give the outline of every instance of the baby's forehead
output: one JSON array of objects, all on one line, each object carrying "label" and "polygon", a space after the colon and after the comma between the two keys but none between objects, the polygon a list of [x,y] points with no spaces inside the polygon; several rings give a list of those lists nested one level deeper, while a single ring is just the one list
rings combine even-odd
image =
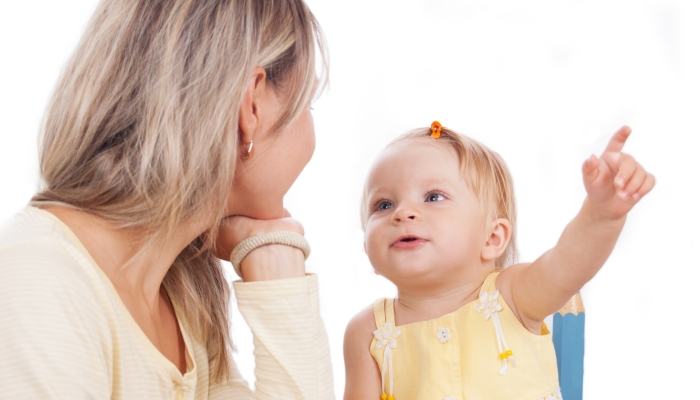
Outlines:
[{"label": "baby's forehead", "polygon": [[392,143],[380,152],[370,168],[366,183],[369,190],[379,185],[384,185],[393,178],[410,176],[423,182],[431,181],[440,182],[451,178],[463,180],[459,159],[455,151],[443,143],[438,143],[433,139],[423,139],[409,138]]},{"label": "baby's forehead", "polygon": [[448,144],[429,138],[405,138],[391,143],[384,148],[377,156],[372,166],[372,170],[383,165],[383,163],[388,161],[397,165],[403,165],[405,164],[412,165],[418,156],[437,156],[448,157],[458,162],[458,158],[456,153]]},{"label": "baby's forehead", "polygon": [[441,158],[447,157],[449,160],[459,164],[458,154],[449,144],[429,138],[405,138],[387,145],[377,156],[371,168],[373,170],[380,167],[384,167],[387,162],[395,166],[415,165],[415,161],[420,159]]}]

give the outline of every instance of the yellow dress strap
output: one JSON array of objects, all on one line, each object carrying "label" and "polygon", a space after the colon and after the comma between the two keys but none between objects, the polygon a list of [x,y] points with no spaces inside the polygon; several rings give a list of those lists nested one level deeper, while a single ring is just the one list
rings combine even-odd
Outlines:
[{"label": "yellow dress strap", "polygon": [[394,309],[394,299],[379,299],[375,302],[373,307],[374,311],[375,323],[378,330],[385,327],[386,322],[390,322],[395,326]]},{"label": "yellow dress strap", "polygon": [[374,313],[375,321],[377,329],[381,328],[386,324],[385,306],[384,304],[386,299],[379,299],[374,302]]},{"label": "yellow dress strap", "polygon": [[501,271],[494,271],[488,275],[483,283],[481,288],[480,291],[492,292],[492,291],[496,290],[495,283],[496,285],[496,279]]},{"label": "yellow dress strap", "polygon": [[389,298],[385,300],[385,317],[387,322],[391,322],[394,326],[396,326],[394,313],[394,303],[395,299],[391,298],[389,300]]}]

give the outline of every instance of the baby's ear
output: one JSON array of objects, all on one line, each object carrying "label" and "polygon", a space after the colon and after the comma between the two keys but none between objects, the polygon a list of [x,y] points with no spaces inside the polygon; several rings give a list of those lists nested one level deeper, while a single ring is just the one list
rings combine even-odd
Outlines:
[{"label": "baby's ear", "polygon": [[486,228],[486,241],[481,253],[481,258],[488,261],[498,259],[506,250],[512,234],[512,227],[509,221],[503,217],[489,222]]}]

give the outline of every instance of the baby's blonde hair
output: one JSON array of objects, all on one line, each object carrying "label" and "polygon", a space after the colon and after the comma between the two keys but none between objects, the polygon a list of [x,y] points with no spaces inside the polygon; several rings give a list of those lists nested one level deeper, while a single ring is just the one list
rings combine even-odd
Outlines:
[{"label": "baby's blonde hair", "polygon": [[95,215],[121,228],[132,228],[146,236],[135,238],[149,246],[157,246],[176,234],[178,228],[194,219],[209,222],[210,230],[183,250],[164,278],[163,285],[182,313],[184,326],[207,348],[212,382],[226,381],[230,376],[229,291],[220,263],[211,250],[232,184],[240,148],[238,122],[241,99],[256,66],[262,67],[286,106],[274,128],[277,132],[296,119],[310,102],[317,87],[315,46],[321,51],[321,65],[326,66],[324,41],[316,20],[302,0],[102,0],[97,7],[53,94],[45,117],[41,150],[42,190],[32,198],[35,205],[58,203]]},{"label": "baby's blonde hair", "polygon": [[[517,259],[516,236],[516,206],[513,182],[511,175],[504,160],[495,152],[479,142],[473,139],[450,130],[443,127],[438,142],[448,144],[457,154],[462,175],[475,194],[482,208],[482,212],[485,217],[498,218],[505,218],[511,223],[512,229],[510,240],[505,251],[496,261],[496,268],[499,270],[515,263]],[[403,134],[388,144],[386,148],[407,140],[428,141],[435,141],[431,136],[432,131],[430,127],[413,129]],[[368,187],[365,183],[362,199],[361,210],[361,222],[364,231],[369,217],[368,202]]]}]

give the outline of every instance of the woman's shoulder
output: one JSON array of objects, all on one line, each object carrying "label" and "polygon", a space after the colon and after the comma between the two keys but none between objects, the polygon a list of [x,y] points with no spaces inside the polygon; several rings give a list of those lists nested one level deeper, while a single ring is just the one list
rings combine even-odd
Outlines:
[{"label": "woman's shoulder", "polygon": [[25,248],[40,247],[47,242],[54,242],[61,236],[61,229],[56,218],[51,214],[38,208],[31,206],[27,206],[3,221],[0,222],[0,251],[13,247],[20,247]]},{"label": "woman's shoulder", "polygon": [[17,397],[48,398],[51,394],[71,392],[66,397],[75,397],[79,393],[91,393],[91,397],[100,398],[109,397],[108,388],[113,379],[110,375],[113,352],[109,318],[100,299],[97,283],[72,252],[69,239],[61,234],[60,229],[44,211],[29,206],[0,225],[0,341],[10,349],[8,356],[0,358],[0,372],[11,382],[10,390],[22,394]]},{"label": "woman's shoulder", "polygon": [[27,302],[38,298],[53,299],[59,297],[64,300],[74,302],[85,306],[94,301],[95,276],[91,276],[89,266],[80,252],[50,214],[42,210],[30,206],[17,213],[0,225],[0,292],[5,301],[14,302],[20,298]]}]

